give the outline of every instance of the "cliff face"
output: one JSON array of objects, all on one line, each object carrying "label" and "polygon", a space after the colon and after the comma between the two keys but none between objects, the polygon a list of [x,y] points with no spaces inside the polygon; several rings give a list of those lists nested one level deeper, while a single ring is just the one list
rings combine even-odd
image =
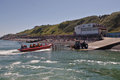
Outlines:
[{"label": "cliff face", "polygon": [[75,20],[67,21],[63,22],[59,24],[53,25],[46,25],[36,26],[32,29],[27,30],[17,33],[17,35],[21,35],[26,34],[30,36],[34,36],[47,35],[62,35],[69,34],[73,34],[74,30],[74,27],[77,25],[85,24],[90,23],[97,23],[103,25],[107,27],[109,32],[120,32],[120,12],[115,12],[109,15],[95,16],[90,16],[83,18]]}]

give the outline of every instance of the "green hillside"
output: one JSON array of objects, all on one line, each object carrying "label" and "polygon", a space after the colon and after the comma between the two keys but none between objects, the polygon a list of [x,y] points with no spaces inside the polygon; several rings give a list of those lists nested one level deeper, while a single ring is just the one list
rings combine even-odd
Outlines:
[{"label": "green hillside", "polygon": [[36,26],[32,29],[23,31],[24,32],[16,33],[19,34],[27,34],[32,36],[47,35],[60,35],[69,34],[73,34],[74,30],[74,27],[77,25],[85,24],[90,23],[96,23],[101,24],[107,27],[109,32],[120,32],[120,12],[115,12],[109,15],[95,16],[90,16],[83,18],[75,20],[62,22],[62,23],[54,25],[46,25]]}]

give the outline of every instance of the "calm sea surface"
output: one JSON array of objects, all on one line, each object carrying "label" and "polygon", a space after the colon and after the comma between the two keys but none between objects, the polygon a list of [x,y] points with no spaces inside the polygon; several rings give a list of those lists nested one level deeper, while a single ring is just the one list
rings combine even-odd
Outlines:
[{"label": "calm sea surface", "polygon": [[20,47],[20,43],[18,42],[12,41],[8,41],[0,40],[0,80],[120,80],[120,52],[116,51],[108,51],[110,50],[102,51],[73,51],[68,49],[52,51],[51,49],[41,50],[33,52],[25,52],[23,53],[16,50]]}]

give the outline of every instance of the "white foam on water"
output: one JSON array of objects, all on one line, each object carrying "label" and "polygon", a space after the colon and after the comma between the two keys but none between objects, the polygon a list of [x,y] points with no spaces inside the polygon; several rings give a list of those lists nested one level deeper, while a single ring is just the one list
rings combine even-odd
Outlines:
[{"label": "white foam on water", "polygon": [[[40,68],[45,69],[51,69],[49,70],[54,69],[51,67],[41,66],[29,65],[22,65],[19,67],[23,68],[27,69],[25,68],[30,69],[42,69]],[[53,68],[55,69],[57,69],[57,68]]]},{"label": "white foam on water", "polygon": [[[5,76],[10,77],[8,76],[12,77],[10,76],[14,77],[16,76],[17,77],[24,77],[24,75],[22,75],[17,72],[15,73],[11,72],[7,72],[3,74],[1,74],[1,76]],[[13,78],[13,80],[14,80],[14,79]]]},{"label": "white foam on water", "polygon": [[[13,50],[0,50],[0,55],[11,55],[22,54],[29,53],[27,52],[21,52],[16,49],[11,49]],[[33,51],[34,52],[49,51],[51,51],[51,47],[50,49],[45,49]]]},{"label": "white foam on water", "polygon": [[[69,68],[68,69],[62,68],[58,68],[56,67],[57,68],[53,67],[40,66],[28,65],[23,65],[20,67],[27,69],[25,68],[32,69],[49,69],[51,71],[49,72],[44,72],[39,74],[45,74],[52,73],[52,71],[60,70],[61,71],[70,71],[71,72],[72,71],[73,72],[85,74],[86,73],[82,70],[77,70]],[[53,72],[53,74],[54,74],[54,73]]]},{"label": "white foam on water", "polygon": [[79,63],[77,62],[82,63],[84,62],[87,63],[85,62],[90,63],[94,63],[92,64],[96,63],[102,65],[113,64],[118,65],[116,64],[120,64],[120,62],[115,62],[109,61],[107,62],[101,61],[89,60],[74,60],[74,62],[75,62]]},{"label": "white foam on water", "polygon": [[42,68],[47,69],[47,67],[43,66],[39,66],[27,65],[26,66],[24,65],[20,66],[23,68],[34,69],[38,69]]},{"label": "white foam on water", "polygon": [[46,60],[48,61],[43,61],[43,63],[57,63],[57,61],[56,61]]},{"label": "white foam on water", "polygon": [[[84,70],[80,70],[70,69],[66,69],[67,71],[72,71],[73,72],[85,74]],[[65,70],[65,69],[64,69],[64,70]]]},{"label": "white foam on water", "polygon": [[47,59],[45,57],[41,57],[41,59]]},{"label": "white foam on water", "polygon": [[15,73],[7,72],[3,74],[6,76],[18,76],[19,74],[20,73]]},{"label": "white foam on water", "polygon": [[25,54],[20,52],[16,49],[12,49],[14,50],[0,50],[0,55],[12,55],[21,54]]},{"label": "white foam on water", "polygon": [[9,76],[13,74],[10,72],[4,74],[5,76]]},{"label": "white foam on water", "polygon": [[13,65],[17,65],[22,63],[18,61],[19,62],[15,62],[11,64]]},{"label": "white foam on water", "polygon": [[32,60],[28,63],[30,63],[34,64],[35,63],[39,63],[41,61],[39,60]]},{"label": "white foam on water", "polygon": [[68,63],[71,65],[75,65],[75,63]]},{"label": "white foam on water", "polygon": [[[25,65],[20,66],[23,68],[34,69],[39,69],[43,68],[44,69],[57,70],[66,70],[63,68],[56,68],[43,66],[40,66],[28,65],[25,66]],[[42,74],[44,74],[43,72]]]},{"label": "white foam on water", "polygon": [[37,52],[46,51],[51,51],[51,48],[47,49],[45,49],[33,51],[33,52]]},{"label": "white foam on water", "polygon": [[48,80],[51,79],[49,78],[54,76],[52,76],[48,76],[41,79],[44,80]]},{"label": "white foam on water", "polygon": [[65,69],[68,71],[73,71],[73,69]]}]

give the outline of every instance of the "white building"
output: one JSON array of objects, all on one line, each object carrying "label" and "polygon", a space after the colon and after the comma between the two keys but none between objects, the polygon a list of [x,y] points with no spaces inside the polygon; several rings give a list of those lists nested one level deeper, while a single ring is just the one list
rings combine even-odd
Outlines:
[{"label": "white building", "polygon": [[77,35],[90,35],[99,34],[97,35],[101,34],[100,35],[102,34],[103,35],[107,33],[107,29],[103,26],[95,23],[88,23],[90,24],[86,24],[78,25],[74,28],[76,36]]}]

